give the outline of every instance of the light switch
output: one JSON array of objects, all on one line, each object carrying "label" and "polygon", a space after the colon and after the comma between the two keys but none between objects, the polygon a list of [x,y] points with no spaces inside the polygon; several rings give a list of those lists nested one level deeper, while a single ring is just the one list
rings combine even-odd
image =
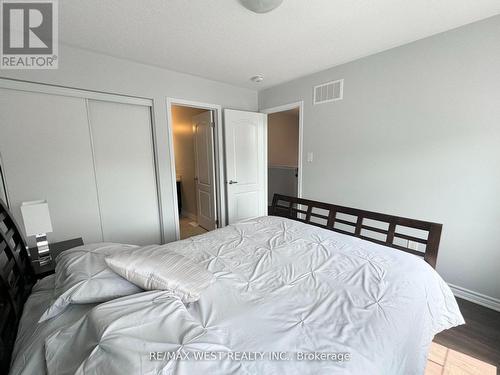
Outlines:
[{"label": "light switch", "polygon": [[312,163],[313,161],[313,152],[308,152],[307,155],[307,161],[308,163]]}]

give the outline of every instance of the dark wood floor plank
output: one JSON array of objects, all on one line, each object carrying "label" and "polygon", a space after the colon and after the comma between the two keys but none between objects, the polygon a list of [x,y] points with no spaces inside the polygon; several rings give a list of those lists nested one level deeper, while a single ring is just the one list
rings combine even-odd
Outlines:
[{"label": "dark wood floor plank", "polygon": [[447,330],[439,334],[435,337],[434,341],[451,349],[458,351],[496,366],[500,369],[500,312],[495,311],[461,299],[457,298],[458,304],[467,324]]}]

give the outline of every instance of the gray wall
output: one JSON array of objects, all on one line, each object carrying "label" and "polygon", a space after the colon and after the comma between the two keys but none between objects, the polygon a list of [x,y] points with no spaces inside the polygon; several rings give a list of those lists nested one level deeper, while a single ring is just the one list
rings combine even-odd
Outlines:
[{"label": "gray wall", "polygon": [[296,168],[286,167],[278,167],[268,166],[268,206],[271,206],[274,194],[280,194],[292,196],[297,196],[298,187],[297,170]]},{"label": "gray wall", "polygon": [[[366,209],[440,222],[444,225],[437,270],[446,281],[496,299],[500,296],[500,16],[485,20],[283,84],[259,93],[259,108],[268,108],[304,99],[304,153],[314,151],[314,162],[303,164],[303,193],[305,197]],[[313,84],[345,78],[344,100],[316,106],[312,105]]]},{"label": "gray wall", "polygon": [[170,162],[169,141],[168,137],[167,124],[166,97],[170,97],[217,104],[230,108],[246,110],[257,110],[257,92],[185,74],[175,72],[87,51],[61,44],[59,52],[59,70],[4,70],[0,71],[0,77],[52,84],[83,89],[149,98],[154,100],[153,117],[157,142],[156,148],[159,170],[160,195],[165,231],[165,237],[168,242],[175,239],[174,208]]}]

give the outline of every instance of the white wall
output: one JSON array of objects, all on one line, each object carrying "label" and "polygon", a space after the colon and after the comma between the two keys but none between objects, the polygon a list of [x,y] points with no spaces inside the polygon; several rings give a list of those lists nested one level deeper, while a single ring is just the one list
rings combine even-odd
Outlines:
[{"label": "white wall", "polygon": [[257,110],[257,95],[256,91],[235,87],[230,85],[133,62],[64,45],[60,45],[59,70],[0,70],[0,77],[43,83],[118,94],[150,98],[154,101],[153,115],[155,124],[156,150],[159,173],[160,194],[165,240],[170,241],[175,240],[174,206],[173,183],[170,165],[169,136],[167,129],[166,97],[218,104],[224,107],[245,110]]},{"label": "white wall", "polygon": [[[500,299],[500,15],[492,18],[327,70],[260,92],[259,97],[260,109],[304,100],[304,153],[314,151],[314,162],[303,164],[303,196],[333,203],[444,223],[437,269],[446,281],[493,298]],[[312,105],[313,85],[340,78],[345,78],[344,100],[316,106]]]}]

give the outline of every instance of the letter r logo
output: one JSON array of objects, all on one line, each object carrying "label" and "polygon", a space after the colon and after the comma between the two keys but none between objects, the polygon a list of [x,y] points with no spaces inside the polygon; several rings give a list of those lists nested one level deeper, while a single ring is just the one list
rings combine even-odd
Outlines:
[{"label": "letter r logo", "polygon": [[53,3],[48,1],[40,2],[11,2],[7,0],[2,2],[2,29],[3,33],[2,38],[3,54],[14,54],[19,55],[34,54],[41,55],[53,53],[53,25]]}]

